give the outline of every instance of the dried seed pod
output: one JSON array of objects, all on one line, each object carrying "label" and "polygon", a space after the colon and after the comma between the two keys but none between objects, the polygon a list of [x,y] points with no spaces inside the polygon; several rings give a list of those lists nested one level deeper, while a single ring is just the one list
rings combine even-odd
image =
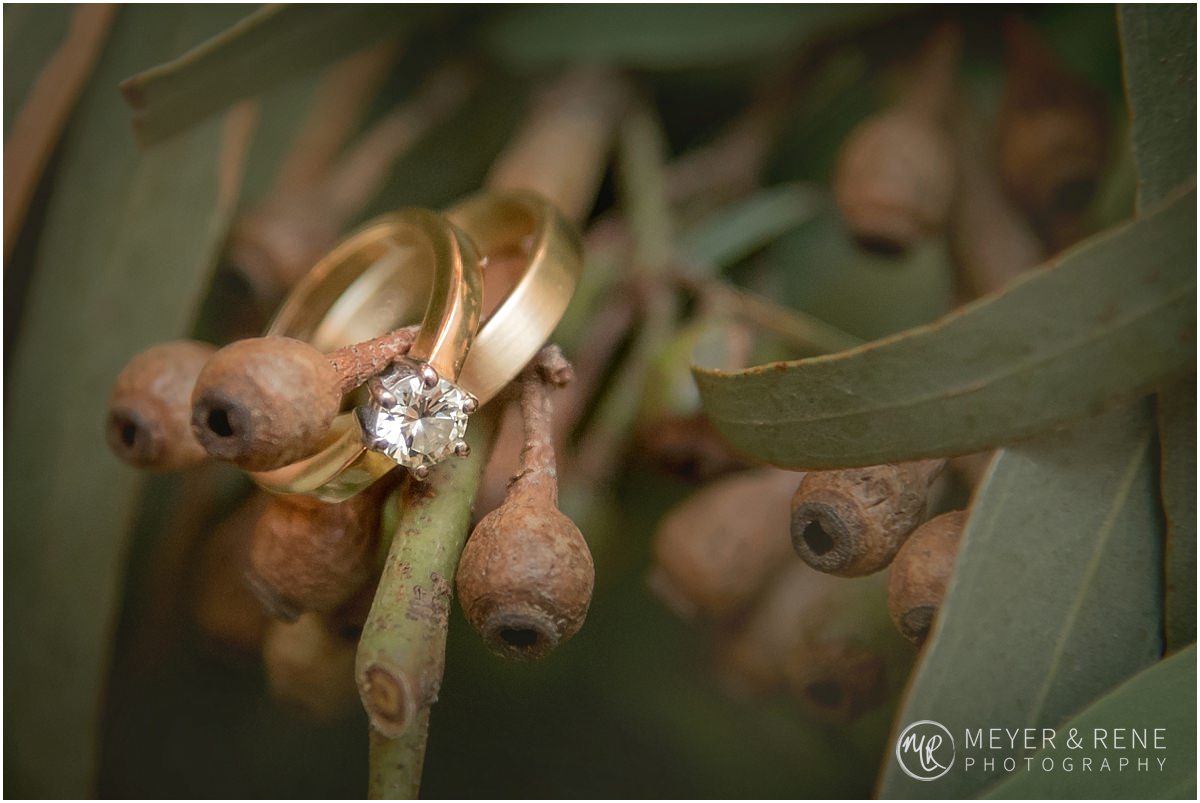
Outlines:
[{"label": "dried seed pod", "polygon": [[1085,212],[1095,194],[1108,157],[1110,128],[1103,97],[1064,65],[1041,34],[1031,24],[1012,16],[1004,24],[1007,70],[1006,83],[998,125],[998,165],[1000,177],[1011,197],[1029,216],[1043,236],[1055,249],[1068,245],[1083,234]]},{"label": "dried seed pod", "polygon": [[196,437],[210,455],[252,471],[266,471],[284,466],[318,450],[341,406],[342,396],[385,368],[410,348],[415,330],[411,327],[325,354],[304,342],[286,337],[262,337],[238,341],[217,351],[199,373],[192,396],[191,425]]},{"label": "dried seed pod", "polygon": [[740,473],[709,484],[669,512],[660,523],[654,541],[655,564],[647,580],[653,592],[683,618],[702,618],[723,621],[735,617],[752,603],[769,580],[788,563],[791,551],[784,534],[788,531],[790,497],[800,474],[774,469],[761,469]]},{"label": "dried seed pod", "polygon": [[801,482],[792,500],[791,536],[794,549],[807,564],[820,571],[847,577],[859,576],[879,571],[889,564],[904,541],[919,523],[924,513],[929,487],[944,466],[946,460],[938,459],[831,471],[809,472]]},{"label": "dried seed pod", "polygon": [[883,702],[887,693],[885,652],[877,622],[882,616],[882,579],[877,577],[847,580],[819,573],[794,560],[773,581],[745,623],[719,653],[719,669],[734,691],[760,696],[781,693],[792,694],[812,715],[826,721],[847,722]]},{"label": "dried seed pod", "polygon": [[[457,588],[463,612],[491,650],[506,657],[527,659],[543,657],[576,633],[586,617],[594,585],[594,566],[588,547],[576,525],[557,509],[557,476],[547,372],[528,368],[521,378],[520,404],[525,433],[520,472],[514,477],[503,505],[485,516],[475,528],[461,556],[457,574]],[[549,361],[546,350],[537,358],[543,369]]]},{"label": "dried seed pod", "polygon": [[322,615],[310,613],[293,622],[271,622],[262,649],[268,688],[272,698],[315,721],[329,721],[350,713],[357,707],[357,692],[354,680],[354,665],[357,640],[340,632],[339,628]]},{"label": "dried seed pod", "polygon": [[247,587],[244,580],[252,534],[270,499],[267,493],[259,491],[255,493],[216,527],[201,553],[193,611],[199,629],[213,642],[238,652],[258,653],[261,648],[268,620],[263,607]]},{"label": "dried seed pod", "polygon": [[887,253],[904,252],[925,236],[942,230],[949,215],[955,182],[953,144],[946,129],[946,117],[953,95],[954,76],[962,50],[961,32],[957,25],[945,24],[932,34],[923,46],[902,95],[892,107],[862,122],[849,136],[838,154],[833,185],[836,201],[852,233],[865,247]]},{"label": "dried seed pod", "polygon": [[919,646],[925,642],[953,571],[958,548],[968,517],[967,511],[956,511],[943,514],[926,522],[917,529],[903,546],[892,563],[888,589],[888,607],[893,621],[902,635]]},{"label": "dried seed pod", "polygon": [[849,639],[838,639],[819,643],[808,648],[798,649],[785,668],[785,674],[790,688],[812,714],[823,720],[840,723],[849,722],[884,702],[886,695],[886,662],[879,652],[862,643]]},{"label": "dried seed pod", "polygon": [[119,374],[111,393],[106,429],[109,446],[118,457],[135,466],[163,470],[178,470],[198,463],[208,456],[191,431],[191,395],[197,378],[205,364],[215,351],[214,346],[194,341],[181,340],[156,345],[135,356]]},{"label": "dried seed pod", "polygon": [[194,434],[211,456],[237,464],[246,470],[267,470],[291,463],[309,454],[311,441],[324,434],[342,404],[336,374],[325,355],[308,344],[291,338],[265,337],[238,341],[219,350],[209,361],[198,378],[193,395],[192,424]]},{"label": "dried seed pod", "polygon": [[331,613],[347,603],[367,582],[376,570],[382,494],[390,489],[391,483],[381,482],[341,503],[329,503],[301,495],[282,495],[272,497],[255,528],[250,548],[248,582],[270,614],[289,621],[306,611]]}]

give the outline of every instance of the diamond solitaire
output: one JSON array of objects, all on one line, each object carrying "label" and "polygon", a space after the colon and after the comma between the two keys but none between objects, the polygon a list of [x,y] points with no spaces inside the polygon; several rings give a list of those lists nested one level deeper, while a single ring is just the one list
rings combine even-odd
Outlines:
[{"label": "diamond solitaire", "polygon": [[363,433],[363,442],[370,449],[387,455],[420,479],[427,477],[430,468],[451,455],[466,456],[470,451],[464,439],[469,414],[476,409],[478,402],[473,396],[439,375],[426,363],[407,359],[396,362],[385,372],[367,383],[371,401],[356,410]]}]

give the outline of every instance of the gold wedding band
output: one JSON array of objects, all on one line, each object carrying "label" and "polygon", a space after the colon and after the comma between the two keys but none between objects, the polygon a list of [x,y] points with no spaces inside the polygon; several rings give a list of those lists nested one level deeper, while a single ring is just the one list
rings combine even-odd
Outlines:
[{"label": "gold wedding band", "polygon": [[[484,258],[484,318],[460,376],[459,384],[478,398],[481,405],[487,402],[515,377],[545,344],[560,321],[574,293],[583,266],[582,244],[574,226],[549,202],[529,192],[484,192],[456,204],[445,215],[471,238]],[[497,262],[506,257],[517,259],[524,268],[515,279],[499,275]]]},{"label": "gold wedding band", "polygon": [[[316,264],[293,289],[265,333],[304,340],[324,352],[379,336],[416,320],[422,321],[408,356],[416,366],[428,366],[436,379],[457,380],[476,333],[481,311],[482,292],[481,259],[472,241],[443,217],[425,209],[403,209],[374,220],[344,240]],[[310,457],[271,471],[250,473],[260,486],[278,493],[303,493],[333,502],[348,498],[398,466],[391,457],[365,448],[353,412],[338,414],[321,448]]]},{"label": "gold wedding band", "polygon": [[[525,192],[484,192],[459,203],[446,213],[439,237],[427,230],[434,213],[422,212],[422,226],[404,225],[409,237],[397,247],[398,215],[389,215],[368,225],[325,256],[293,291],[266,333],[302,339],[325,351],[378,336],[417,320],[418,301],[429,299],[425,320],[409,357],[424,359],[448,379],[457,374],[457,387],[483,404],[493,398],[536,354],[560,320],[574,292],[582,266],[582,250],[578,233],[549,202]],[[301,493],[329,501],[343,501],[397,467],[397,461],[365,446],[362,432],[353,414],[344,412],[337,418],[322,448],[310,457],[279,469],[252,475],[261,486],[279,493]],[[448,266],[465,278],[473,254],[481,254],[483,321],[463,354],[456,351],[463,338],[445,336],[454,326],[441,326],[439,338],[423,336],[451,292],[436,280]],[[436,270],[413,270],[419,252],[432,259]],[[462,370],[446,371],[444,360],[454,353]],[[422,249],[412,234],[423,230],[427,244]],[[466,238],[445,234],[458,229]],[[505,271],[516,264],[519,271]]]}]

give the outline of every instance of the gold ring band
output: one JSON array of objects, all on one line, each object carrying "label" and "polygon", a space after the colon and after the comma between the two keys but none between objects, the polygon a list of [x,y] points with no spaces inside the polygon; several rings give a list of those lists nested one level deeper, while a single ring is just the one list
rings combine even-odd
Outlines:
[{"label": "gold ring band", "polygon": [[[448,376],[457,375],[458,386],[475,397],[480,405],[492,399],[536,354],[560,320],[574,292],[582,266],[582,247],[575,229],[545,200],[525,192],[484,192],[459,203],[445,215],[471,242],[458,241],[458,254],[482,254],[484,319],[457,372],[443,371]],[[369,339],[414,321],[414,300],[429,297],[429,312],[434,312],[436,288],[419,284],[417,273],[427,278],[438,271],[413,271],[410,260],[381,245],[393,238],[394,214],[367,225],[324,257],[289,297],[267,333],[305,339],[323,351]],[[316,454],[283,468],[252,475],[267,490],[282,493],[301,493],[329,501],[339,501],[354,495],[397,466],[391,458],[366,448],[352,413],[339,414],[324,445]],[[422,337],[429,322],[429,313],[413,348],[413,357],[426,358]],[[514,277],[498,269],[515,261],[522,266]]]},{"label": "gold ring band", "polygon": [[[533,358],[550,337],[562,317],[574,293],[583,266],[582,245],[576,229],[548,201],[528,192],[483,192],[456,204],[445,215],[471,238],[484,258],[484,307],[491,310],[482,323],[458,381],[463,388],[477,397],[481,405],[492,399]],[[520,257],[524,268],[514,282],[495,281],[494,263],[504,256]]]},{"label": "gold ring band", "polygon": [[[441,377],[457,380],[476,333],[481,311],[482,292],[481,259],[472,241],[443,217],[425,209],[403,209],[374,220],[341,242],[296,285],[267,329],[266,334],[305,340],[323,352],[370,339],[421,318],[421,325],[410,351],[410,357],[428,363]],[[301,493],[332,501],[347,499],[396,467],[393,459],[365,448],[353,412],[339,413],[318,453],[272,471],[250,473],[260,486],[278,493]]]}]

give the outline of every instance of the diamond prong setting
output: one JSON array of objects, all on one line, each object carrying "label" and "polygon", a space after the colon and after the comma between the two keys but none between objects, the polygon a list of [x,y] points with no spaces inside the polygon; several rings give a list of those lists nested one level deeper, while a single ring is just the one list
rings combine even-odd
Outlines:
[{"label": "diamond prong setting", "polygon": [[427,389],[432,389],[436,387],[440,381],[440,377],[435,369],[427,363],[418,363],[417,370],[424,384]]},{"label": "diamond prong setting", "polygon": [[368,390],[373,400],[381,407],[386,410],[390,410],[396,406],[397,400],[394,394],[387,389],[380,377],[375,377],[367,382]]},{"label": "diamond prong setting", "polygon": [[476,398],[442,376],[424,361],[405,359],[396,362],[387,370],[367,383],[369,399],[355,411],[362,430],[363,443],[369,449],[385,454],[418,479],[425,479],[432,467],[452,455],[460,454],[460,448],[467,446],[464,439],[469,414],[479,407]]}]

